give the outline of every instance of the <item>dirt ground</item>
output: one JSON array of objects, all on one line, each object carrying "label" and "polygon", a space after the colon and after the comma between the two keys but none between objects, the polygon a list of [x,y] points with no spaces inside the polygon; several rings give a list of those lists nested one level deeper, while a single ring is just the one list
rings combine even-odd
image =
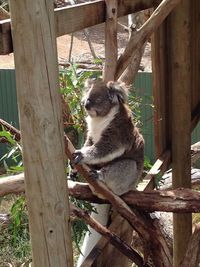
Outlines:
[{"label": "dirt ground", "polygon": [[[77,62],[81,61],[91,61],[93,60],[87,40],[83,31],[74,33],[72,53],[72,60]],[[88,28],[88,30],[91,42],[97,56],[97,57],[104,58],[104,26],[105,25],[101,24],[96,26]],[[68,61],[69,57],[69,53],[71,40],[71,35],[66,35],[58,38],[57,37],[58,60],[63,62],[64,61]],[[149,42],[146,48],[144,55],[142,59],[142,64],[145,72],[151,72],[151,50]],[[123,52],[124,48],[127,43],[128,37],[128,33],[124,31],[121,27],[119,27],[118,36],[118,48],[119,54]],[[12,52],[11,54],[7,55],[0,56],[0,68],[3,69],[10,68],[14,68],[14,57]]]}]

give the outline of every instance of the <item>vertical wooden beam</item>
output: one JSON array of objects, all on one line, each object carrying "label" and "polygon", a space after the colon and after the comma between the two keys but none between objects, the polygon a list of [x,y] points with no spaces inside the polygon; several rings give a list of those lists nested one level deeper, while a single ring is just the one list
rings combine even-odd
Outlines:
[{"label": "vertical wooden beam", "polygon": [[[200,83],[200,67],[199,69],[200,63],[200,48],[199,50],[200,44],[200,33],[199,29],[200,25],[200,1],[196,0],[192,0],[194,1],[191,1],[191,18],[192,22],[191,37],[191,41],[192,49],[191,47],[192,59],[192,90],[192,112],[195,112],[200,104],[200,91],[199,87]],[[196,124],[197,122],[199,120],[196,120]],[[195,124],[195,122],[193,126],[194,128]]]},{"label": "vertical wooden beam", "polygon": [[153,35],[151,40],[152,48],[152,59],[153,93],[153,97],[155,109],[154,110],[154,134],[155,148],[156,158],[159,158],[164,151],[171,148],[171,116],[170,112],[171,108],[170,109],[171,101],[171,91],[169,87],[168,66],[168,53],[167,49],[168,49],[167,43],[168,39],[167,28],[167,23],[165,20],[158,29]]},{"label": "vertical wooden beam", "polygon": [[[191,92],[192,88],[191,83],[191,25],[191,1],[183,0],[179,6],[171,13],[169,27],[171,43],[170,44],[170,71],[172,94],[172,165],[173,187],[174,189],[180,187],[191,188],[191,157],[190,153],[191,137]],[[174,214],[173,220],[174,238],[174,267],[178,267],[186,252],[187,247],[192,231],[192,219],[191,214]]]},{"label": "vertical wooden beam", "polygon": [[[155,134],[156,152],[158,157],[163,150],[172,147],[173,179],[173,187],[191,187],[191,177],[190,173],[191,168],[190,149],[191,136],[190,132],[191,126],[191,99],[192,83],[192,75],[194,68],[191,70],[192,61],[191,54],[191,6],[193,1],[182,0],[178,6],[160,27],[155,34],[152,42],[153,64],[153,79],[155,107],[155,115],[154,119],[155,125]],[[174,214],[174,267],[178,267],[185,253],[192,229],[192,225],[191,214],[184,214],[180,215]]]},{"label": "vertical wooden beam", "polygon": [[60,97],[58,91],[58,74],[54,19],[53,6],[53,1],[45,0],[20,0],[22,1],[10,0],[12,23],[12,28],[15,56],[17,88],[23,149],[23,158],[25,170],[25,181],[31,238],[33,259],[33,263],[35,267],[59,266],[61,267],[65,266],[69,267],[73,266],[72,257],[72,245],[70,232],[69,213],[69,205],[66,190],[65,163],[62,120],[60,102]]},{"label": "vertical wooden beam", "polygon": [[106,6],[106,13],[105,34],[105,61],[103,73],[103,79],[105,82],[109,81],[113,81],[115,75],[117,63],[118,48],[117,43],[117,17],[118,13],[117,6],[118,8],[117,0],[105,0]]}]

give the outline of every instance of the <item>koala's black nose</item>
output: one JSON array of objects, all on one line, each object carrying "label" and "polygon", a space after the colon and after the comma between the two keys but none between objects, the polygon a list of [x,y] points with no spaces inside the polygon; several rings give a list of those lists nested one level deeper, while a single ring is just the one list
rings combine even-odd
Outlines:
[{"label": "koala's black nose", "polygon": [[91,108],[91,104],[92,104],[90,99],[87,99],[85,103],[85,109],[89,110]]}]

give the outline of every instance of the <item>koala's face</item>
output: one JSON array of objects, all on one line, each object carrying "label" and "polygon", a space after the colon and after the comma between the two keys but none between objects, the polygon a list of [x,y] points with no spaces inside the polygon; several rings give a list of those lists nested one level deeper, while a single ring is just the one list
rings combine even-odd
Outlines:
[{"label": "koala's face", "polygon": [[107,115],[112,107],[115,105],[112,100],[112,99],[109,88],[102,82],[95,82],[91,84],[90,84],[87,89],[84,96],[83,101],[84,106],[87,112],[91,117],[95,117],[99,116],[102,117]]}]

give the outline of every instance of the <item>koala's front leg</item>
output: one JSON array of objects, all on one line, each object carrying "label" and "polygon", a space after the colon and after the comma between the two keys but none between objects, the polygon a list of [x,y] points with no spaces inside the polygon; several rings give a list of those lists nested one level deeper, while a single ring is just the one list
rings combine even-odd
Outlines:
[{"label": "koala's front leg", "polygon": [[75,151],[74,156],[74,163],[77,164],[79,163],[80,164],[84,163],[90,165],[101,164],[109,162],[116,158],[120,156],[124,153],[125,149],[125,147],[121,145],[122,146],[114,145],[110,145],[110,143],[103,144],[99,142],[100,143],[95,144],[91,146],[85,147],[85,145],[82,149]]},{"label": "koala's front leg", "polygon": [[95,153],[96,148],[95,150],[94,144],[93,146],[85,146],[81,149],[80,150],[76,150],[74,154],[73,155],[73,162],[76,164],[95,164],[93,163],[95,159],[95,155],[97,155],[97,153]]}]

